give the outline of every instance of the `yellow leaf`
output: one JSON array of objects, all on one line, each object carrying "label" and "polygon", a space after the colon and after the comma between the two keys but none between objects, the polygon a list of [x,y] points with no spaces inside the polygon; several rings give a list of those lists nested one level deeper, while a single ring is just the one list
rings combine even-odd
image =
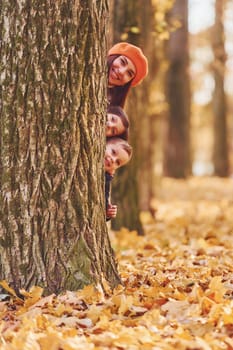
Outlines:
[{"label": "yellow leaf", "polygon": [[21,304],[23,301],[22,299],[18,297],[16,293],[8,284],[5,280],[2,280],[1,279],[0,284],[3,288],[17,299],[18,302],[19,300]]},{"label": "yellow leaf", "polygon": [[122,295],[114,296],[112,299],[115,304],[118,308],[118,310],[119,314],[123,314],[130,309],[133,304],[133,296],[127,296],[123,294]]},{"label": "yellow leaf", "polygon": [[164,40],[168,40],[170,36],[170,33],[167,31],[163,31],[163,32],[158,34],[158,36],[161,41]]},{"label": "yellow leaf", "polygon": [[124,33],[122,34],[121,35],[121,39],[122,41],[126,41],[128,38],[128,33]]},{"label": "yellow leaf", "polygon": [[164,20],[165,13],[161,12],[156,12],[155,14],[155,18],[157,22],[165,21]]},{"label": "yellow leaf", "polygon": [[180,326],[181,327],[178,327],[175,333],[175,336],[182,339],[188,340],[192,340],[192,336],[189,331],[184,329],[184,328]]},{"label": "yellow leaf", "polygon": [[214,276],[211,280],[209,286],[209,293],[212,294],[211,300],[212,299],[218,303],[223,301],[223,299],[224,295],[227,290],[222,282],[222,277],[220,276]]},{"label": "yellow leaf", "polygon": [[40,300],[43,292],[43,289],[41,287],[37,286],[33,286],[28,293],[25,289],[21,289],[19,293],[26,297],[26,299],[24,305],[27,309],[28,308],[34,304],[39,300]]},{"label": "yellow leaf", "polygon": [[39,315],[36,317],[36,321],[38,329],[42,330],[46,330],[49,325],[49,323],[47,317],[46,317],[43,315]]},{"label": "yellow leaf", "polygon": [[233,323],[233,312],[231,307],[226,307],[224,308],[223,321],[225,325],[229,325],[227,324],[232,325]]},{"label": "yellow leaf", "polygon": [[130,30],[129,30],[131,33],[138,34],[140,33],[140,31],[139,27],[134,26],[130,27]]},{"label": "yellow leaf", "polygon": [[201,302],[202,314],[204,314],[204,315],[209,313],[211,309],[215,304],[214,301],[213,301],[210,299],[206,297],[203,297]]},{"label": "yellow leaf", "polygon": [[94,285],[90,285],[86,286],[81,290],[77,292],[77,296],[84,299],[87,302],[94,302],[94,301],[99,299],[99,297],[102,297],[102,293],[101,293],[96,289]]}]

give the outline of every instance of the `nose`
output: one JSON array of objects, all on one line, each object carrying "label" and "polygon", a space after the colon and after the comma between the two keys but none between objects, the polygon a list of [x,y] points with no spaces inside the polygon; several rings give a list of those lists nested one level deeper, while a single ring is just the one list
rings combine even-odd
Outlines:
[{"label": "nose", "polygon": [[119,75],[123,76],[125,73],[127,69],[128,68],[124,66],[120,66],[118,72]]}]

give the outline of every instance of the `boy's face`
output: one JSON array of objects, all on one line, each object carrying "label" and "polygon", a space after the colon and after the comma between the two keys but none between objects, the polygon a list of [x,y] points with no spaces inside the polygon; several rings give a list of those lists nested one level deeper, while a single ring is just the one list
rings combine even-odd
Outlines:
[{"label": "boy's face", "polygon": [[113,175],[118,168],[124,165],[128,162],[130,158],[129,155],[124,149],[121,144],[115,143],[107,142],[104,160],[105,171],[112,175]]},{"label": "boy's face", "polygon": [[120,117],[117,115],[111,113],[107,113],[106,130],[106,135],[107,137],[111,137],[115,136],[120,135],[125,131],[125,128]]}]

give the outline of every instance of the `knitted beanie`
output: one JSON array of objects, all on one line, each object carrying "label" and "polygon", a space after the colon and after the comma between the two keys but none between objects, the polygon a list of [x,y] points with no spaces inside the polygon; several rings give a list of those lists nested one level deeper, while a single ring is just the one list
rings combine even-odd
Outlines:
[{"label": "knitted beanie", "polygon": [[133,79],[131,85],[131,86],[135,86],[141,83],[141,82],[148,73],[148,64],[147,59],[140,48],[129,43],[125,42],[121,42],[116,44],[109,50],[108,55],[123,55],[127,57],[132,61],[136,68],[136,75]]}]

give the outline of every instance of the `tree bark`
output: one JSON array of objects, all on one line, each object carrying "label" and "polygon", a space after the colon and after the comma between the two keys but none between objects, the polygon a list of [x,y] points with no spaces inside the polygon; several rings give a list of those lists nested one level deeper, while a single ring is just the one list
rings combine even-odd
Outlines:
[{"label": "tree bark", "polygon": [[213,157],[214,169],[215,175],[222,176],[228,176],[229,170],[228,148],[227,131],[227,115],[226,98],[224,88],[224,79],[225,71],[226,55],[224,45],[224,36],[223,17],[223,13],[224,5],[222,1],[216,0],[215,3],[215,22],[212,33],[212,46],[215,59],[213,65],[212,65],[215,83],[215,86],[213,96],[213,107],[214,129],[214,142]]},{"label": "tree bark", "polygon": [[103,0],[96,2],[73,0],[60,0],[52,2],[47,0],[33,1],[24,0],[12,1],[3,0],[0,8],[1,52],[1,95],[0,108],[1,112],[0,131],[0,279],[5,279],[17,290],[22,287],[27,289],[33,285],[41,285],[47,293],[78,289],[89,283],[102,283],[105,278],[113,287],[120,282],[112,249],[110,245],[105,219],[103,154],[105,149],[106,65],[106,20],[108,12],[107,1]]},{"label": "tree bark", "polygon": [[190,122],[190,88],[188,72],[189,61],[188,44],[188,29],[187,25],[188,17],[188,7],[187,0],[175,0],[174,5],[170,13],[170,17],[174,17],[180,21],[181,27],[171,34],[170,38],[167,45],[167,58],[169,63],[169,67],[167,73],[166,91],[168,106],[167,138],[165,147],[164,162],[164,174],[168,176],[179,178],[183,178],[189,175],[191,171],[190,150],[190,138],[189,134]]}]

